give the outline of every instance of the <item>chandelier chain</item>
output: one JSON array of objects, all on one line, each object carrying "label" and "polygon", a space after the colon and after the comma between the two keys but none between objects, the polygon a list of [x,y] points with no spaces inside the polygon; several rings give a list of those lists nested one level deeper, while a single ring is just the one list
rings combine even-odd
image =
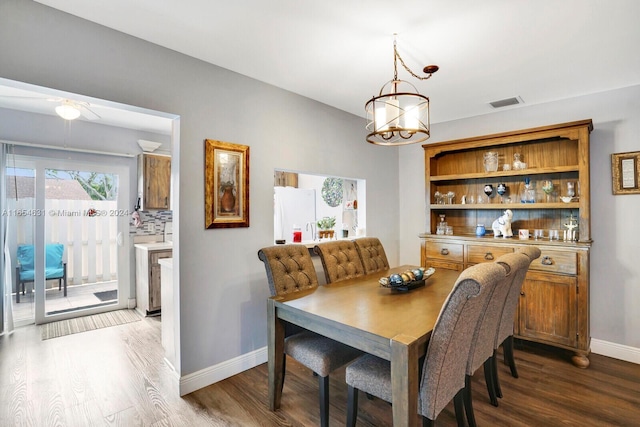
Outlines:
[{"label": "chandelier chain", "polygon": [[429,74],[425,77],[420,76],[414,73],[405,63],[401,57],[397,49],[396,42],[394,39],[394,80],[398,81],[397,74],[397,60],[399,60],[401,64],[407,72],[408,72],[414,77],[420,80],[425,80],[429,79],[432,75],[433,74]]}]

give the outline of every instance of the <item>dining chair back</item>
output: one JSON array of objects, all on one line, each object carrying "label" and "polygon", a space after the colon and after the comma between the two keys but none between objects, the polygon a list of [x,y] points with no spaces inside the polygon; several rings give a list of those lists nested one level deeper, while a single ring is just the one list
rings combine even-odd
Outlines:
[{"label": "dining chair back", "polygon": [[[319,381],[320,426],[327,427],[329,422],[329,373],[360,356],[361,352],[351,347],[287,322],[285,329],[284,354],[291,357],[317,374]],[[317,275],[308,248],[303,245],[290,244],[288,245],[277,245],[263,248],[258,251],[258,258],[264,263],[270,290],[272,296],[280,296],[305,290],[314,289],[318,287]],[[283,385],[286,361],[283,365]]]},{"label": "dining chair back", "polygon": [[[458,425],[464,425],[463,396],[466,368],[477,322],[486,305],[495,285],[505,277],[505,269],[494,263],[476,264],[462,272],[442,307],[430,338],[422,369],[419,393],[418,409],[425,425],[430,425],[453,398]],[[392,396],[390,362],[371,355],[366,355],[347,366],[345,376],[348,388],[347,426],[354,426],[357,416],[358,389],[391,403]]]},{"label": "dining chair back", "polygon": [[375,273],[389,269],[389,263],[383,246],[379,239],[375,237],[364,237],[355,239],[354,242],[364,268],[365,274]]},{"label": "dining chair back", "polygon": [[318,280],[315,268],[312,259],[306,246],[302,245],[288,244],[290,245],[277,245],[263,248],[258,251],[258,258],[264,262],[271,296],[284,295],[293,292],[304,290],[318,288]]},{"label": "dining chair back", "polygon": [[324,242],[315,245],[314,251],[320,257],[324,271],[327,284],[358,277],[365,275],[365,271],[354,242],[350,240],[338,240],[334,241]]}]

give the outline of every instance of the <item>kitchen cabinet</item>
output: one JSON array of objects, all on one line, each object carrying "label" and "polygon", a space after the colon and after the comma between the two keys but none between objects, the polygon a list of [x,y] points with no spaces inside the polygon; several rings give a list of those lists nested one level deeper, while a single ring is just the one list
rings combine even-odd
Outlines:
[{"label": "kitchen cabinet", "polygon": [[[573,363],[580,367],[588,367],[590,347],[589,314],[589,262],[591,243],[590,218],[589,135],[592,129],[591,119],[574,122],[425,145],[425,186],[427,193],[427,230],[421,237],[421,261],[423,266],[452,269],[460,271],[476,263],[493,261],[503,254],[519,250],[525,245],[537,245],[542,251],[541,257],[532,262],[524,282],[514,325],[515,337],[568,349],[574,352]],[[493,237],[490,226],[507,208],[513,212],[513,238]],[[485,171],[484,154],[488,152],[497,154],[499,165],[510,164],[516,156],[527,164],[526,169],[503,168],[493,171]],[[518,229],[544,230],[544,238],[518,239]],[[501,196],[494,193],[489,197],[483,191],[488,183],[495,189],[501,184],[507,187],[507,193]],[[452,227],[453,235],[439,234],[437,224],[443,220]],[[549,197],[541,190],[541,181],[552,181],[555,189]],[[572,218],[576,220],[575,236],[563,233]],[[484,236],[475,236],[477,224],[484,224],[488,233]],[[549,230],[559,230],[559,240],[549,240]],[[571,186],[577,190],[574,197],[564,197]],[[530,199],[525,198],[525,182],[530,190]],[[477,203],[480,197],[486,203]]]},{"label": "kitchen cabinet", "polygon": [[136,299],[137,309],[142,315],[146,316],[160,314],[161,308],[161,266],[158,260],[166,258],[172,258],[172,251],[170,243],[151,243],[147,244],[136,244]]},{"label": "kitchen cabinet", "polygon": [[138,190],[140,201],[140,208],[143,210],[166,210],[170,209],[171,167],[171,157],[166,155],[143,153],[138,155]]}]

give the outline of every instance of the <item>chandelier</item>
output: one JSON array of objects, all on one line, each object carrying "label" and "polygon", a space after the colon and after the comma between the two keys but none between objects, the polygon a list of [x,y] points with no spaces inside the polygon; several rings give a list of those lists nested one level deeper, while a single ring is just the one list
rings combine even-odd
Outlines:
[{"label": "chandelier", "polygon": [[428,75],[422,77],[417,75],[407,67],[398,52],[396,40],[394,38],[394,75],[392,80],[384,84],[378,96],[374,96],[366,103],[365,108],[367,116],[367,124],[366,128],[369,132],[366,139],[372,144],[394,146],[422,142],[430,137],[429,98],[420,94],[414,85],[406,81],[398,79],[397,66],[398,59],[407,72],[419,80],[429,79],[439,68],[436,64],[424,67],[423,72]]}]

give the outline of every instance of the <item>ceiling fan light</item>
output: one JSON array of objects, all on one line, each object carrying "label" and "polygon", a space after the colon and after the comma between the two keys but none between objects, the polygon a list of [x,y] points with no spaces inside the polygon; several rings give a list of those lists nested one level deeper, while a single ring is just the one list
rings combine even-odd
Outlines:
[{"label": "ceiling fan light", "polygon": [[78,118],[81,114],[80,109],[75,106],[69,103],[65,103],[60,105],[55,108],[56,113],[62,118],[66,120],[74,120]]}]

